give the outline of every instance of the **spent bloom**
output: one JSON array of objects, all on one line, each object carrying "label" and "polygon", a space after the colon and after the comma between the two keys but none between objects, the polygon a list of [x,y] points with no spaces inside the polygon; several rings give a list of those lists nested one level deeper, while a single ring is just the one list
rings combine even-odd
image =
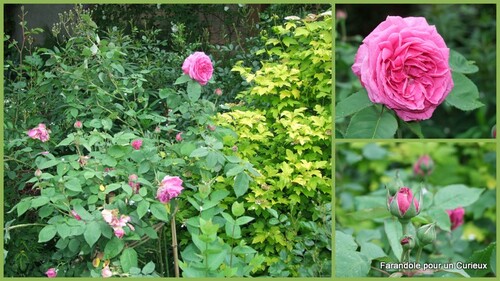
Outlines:
[{"label": "spent bloom", "polygon": [[36,127],[34,128],[29,130],[27,133],[30,138],[34,139],[38,139],[43,142],[45,142],[49,140],[50,139],[49,132],[50,134],[50,130],[47,130],[46,125],[42,123],[41,123]]},{"label": "spent bloom", "polygon": [[386,20],[379,24],[363,41],[356,54],[352,70],[358,77],[362,85],[367,91],[369,99],[374,103],[383,104],[394,111],[403,121],[415,121],[429,119],[437,107],[443,102],[454,86],[449,65],[449,50],[434,26],[428,24],[424,17],[410,17],[402,18],[398,16],[388,16]]},{"label": "spent bloom", "polygon": [[57,270],[54,268],[50,268],[44,273],[46,274],[48,278],[55,278],[57,275]]},{"label": "spent bloom", "polygon": [[448,210],[446,211],[448,214],[450,219],[451,225],[451,230],[453,230],[455,229],[464,223],[464,220],[465,210],[463,207],[459,207],[457,208],[452,210]]},{"label": "spent bloom", "polygon": [[132,147],[136,150],[139,150],[141,148],[142,144],[142,140],[140,139],[135,139],[137,140],[133,140],[131,143]]},{"label": "spent bloom", "polygon": [[135,174],[131,174],[129,177],[129,183],[128,181],[129,186],[131,186],[134,192],[134,193],[138,193],[140,187],[140,183],[137,182],[138,178],[139,177]]},{"label": "spent bloom", "polygon": [[413,167],[413,171],[415,175],[424,176],[429,176],[433,171],[434,167],[434,163],[432,159],[429,155],[422,155],[415,163]]},{"label": "spent bloom", "polygon": [[116,237],[121,238],[122,238],[125,233],[123,229],[123,227],[127,226],[132,230],[135,228],[129,223],[131,220],[130,216],[122,215],[118,218],[118,209],[110,210],[105,209],[101,211],[103,218],[113,229]]},{"label": "spent bloom", "polygon": [[157,191],[157,195],[156,198],[162,203],[167,203],[172,199],[176,197],[180,194],[183,189],[182,185],[183,181],[178,177],[177,176],[173,177],[167,175],[163,179]]},{"label": "spent bloom", "polygon": [[195,52],[186,58],[182,66],[183,73],[190,76],[192,79],[196,80],[200,85],[206,85],[211,78],[213,73],[213,66],[211,61],[209,57],[203,52]]}]

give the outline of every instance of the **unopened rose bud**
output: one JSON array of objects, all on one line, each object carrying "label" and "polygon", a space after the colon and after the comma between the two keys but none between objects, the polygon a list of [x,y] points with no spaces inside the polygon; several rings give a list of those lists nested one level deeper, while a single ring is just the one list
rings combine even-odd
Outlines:
[{"label": "unopened rose bud", "polygon": [[234,152],[237,152],[238,150],[238,148],[235,144],[232,148],[233,153]]},{"label": "unopened rose bud", "polygon": [[449,210],[445,211],[448,213],[450,219],[451,225],[451,230],[453,230],[455,229],[464,223],[464,221],[465,209],[462,207],[460,207],[453,210]]},{"label": "unopened rose bud", "polygon": [[81,218],[78,213],[74,210],[71,210],[71,213],[74,218],[79,221],[81,220]]},{"label": "unopened rose bud", "polygon": [[138,180],[138,176],[135,174],[131,174],[129,177],[129,181],[137,181]]},{"label": "unopened rose bud", "polygon": [[74,127],[78,129],[81,129],[83,126],[81,121],[77,121],[74,123]]},{"label": "unopened rose bud", "polygon": [[223,92],[222,91],[220,88],[217,88],[214,92],[217,96],[221,96]]},{"label": "unopened rose bud", "polygon": [[417,238],[420,246],[424,246],[428,244],[430,244],[434,242],[436,238],[435,224],[433,223],[421,226],[417,231]]},{"label": "unopened rose bud", "polygon": [[216,127],[217,126],[211,125],[207,125],[207,129],[211,131],[215,131]]},{"label": "unopened rose bud", "polygon": [[175,139],[179,142],[183,140],[182,136],[182,132],[180,132],[176,135]]},{"label": "unopened rose bud", "polygon": [[157,126],[154,131],[156,133],[160,133],[161,132],[161,128],[158,126]]},{"label": "unopened rose bud", "polygon": [[37,178],[40,178],[42,174],[42,171],[39,169],[37,169],[34,174]]},{"label": "unopened rose bud", "polygon": [[429,155],[422,155],[413,166],[413,170],[416,175],[425,176],[429,176],[432,172],[434,168],[434,163],[432,159],[431,159]]},{"label": "unopened rose bud", "polygon": [[412,236],[411,236],[408,235],[401,238],[400,242],[404,250],[409,250],[413,249],[415,245],[415,241]]},{"label": "unopened rose bud", "polygon": [[406,187],[401,187],[395,196],[388,198],[388,204],[389,210],[393,216],[395,216],[401,219],[409,219],[416,216],[420,213],[420,207],[422,204],[421,199],[422,201],[422,195],[420,192],[420,197],[418,201],[413,194],[410,188]]}]

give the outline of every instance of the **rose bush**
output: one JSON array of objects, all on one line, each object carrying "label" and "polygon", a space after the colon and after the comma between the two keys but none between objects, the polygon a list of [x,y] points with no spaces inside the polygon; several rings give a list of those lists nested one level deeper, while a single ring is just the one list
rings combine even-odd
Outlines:
[{"label": "rose bush", "polygon": [[443,102],[453,87],[453,83],[449,62],[449,50],[434,26],[430,26],[424,18],[418,17],[411,17],[403,18],[395,16],[388,16],[386,20],[378,25],[368,36],[364,38],[363,43],[358,49],[352,69],[368,92],[369,99],[375,103],[381,103],[394,110],[399,117],[405,121],[425,120],[430,118],[435,108]]}]

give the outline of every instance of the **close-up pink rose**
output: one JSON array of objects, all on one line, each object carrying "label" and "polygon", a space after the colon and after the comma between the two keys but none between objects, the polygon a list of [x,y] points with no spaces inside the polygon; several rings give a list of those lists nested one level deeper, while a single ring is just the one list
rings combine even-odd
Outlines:
[{"label": "close-up pink rose", "polygon": [[448,60],[450,51],[434,26],[428,24],[424,17],[410,17],[402,18],[398,16],[388,16],[386,20],[379,24],[363,41],[356,54],[352,70],[359,78],[362,86],[366,88],[369,97],[372,102],[382,104],[395,111],[398,116],[405,121],[415,121],[429,119],[435,110],[445,99],[454,86]]},{"label": "close-up pink rose", "polygon": [[57,270],[54,268],[50,268],[46,271],[45,275],[46,274],[48,278],[55,278],[57,275]]},{"label": "close-up pink rose", "polygon": [[156,198],[162,203],[167,203],[172,199],[176,197],[180,194],[183,189],[182,185],[183,181],[178,177],[165,176],[160,185],[160,186],[157,191],[157,195]]},{"label": "close-up pink rose", "polygon": [[142,144],[142,140],[141,139],[137,139],[131,142],[132,147],[136,150],[139,150],[141,148]]},{"label": "close-up pink rose", "polygon": [[198,82],[202,85],[206,85],[211,78],[213,73],[213,66],[211,61],[209,57],[203,52],[195,52],[186,58],[182,66],[183,73],[190,76],[190,77]]},{"label": "close-up pink rose", "polygon": [[29,130],[27,133],[30,138],[34,139],[38,139],[43,142],[45,142],[49,140],[50,138],[50,134],[49,136],[50,130],[47,130],[46,125],[42,123],[41,123],[36,127],[34,128]]},{"label": "close-up pink rose", "polygon": [[452,210],[448,210],[446,211],[448,214],[450,219],[451,225],[451,230],[453,230],[455,229],[464,223],[464,220],[465,210],[463,207],[459,207],[457,208]]}]

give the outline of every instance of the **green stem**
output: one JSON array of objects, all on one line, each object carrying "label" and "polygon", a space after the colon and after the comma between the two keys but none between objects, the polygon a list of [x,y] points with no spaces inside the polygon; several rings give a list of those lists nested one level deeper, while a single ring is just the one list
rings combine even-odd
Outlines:
[{"label": "green stem", "polygon": [[409,221],[401,221],[400,219],[401,225],[402,223],[403,236],[408,235],[409,235]]},{"label": "green stem", "polygon": [[26,227],[31,226],[46,226],[47,224],[31,223],[29,224],[21,224],[13,226],[8,227],[7,230],[8,231],[18,228]]},{"label": "green stem", "polygon": [[419,263],[423,248],[424,247],[418,247],[416,258],[416,263]]}]

